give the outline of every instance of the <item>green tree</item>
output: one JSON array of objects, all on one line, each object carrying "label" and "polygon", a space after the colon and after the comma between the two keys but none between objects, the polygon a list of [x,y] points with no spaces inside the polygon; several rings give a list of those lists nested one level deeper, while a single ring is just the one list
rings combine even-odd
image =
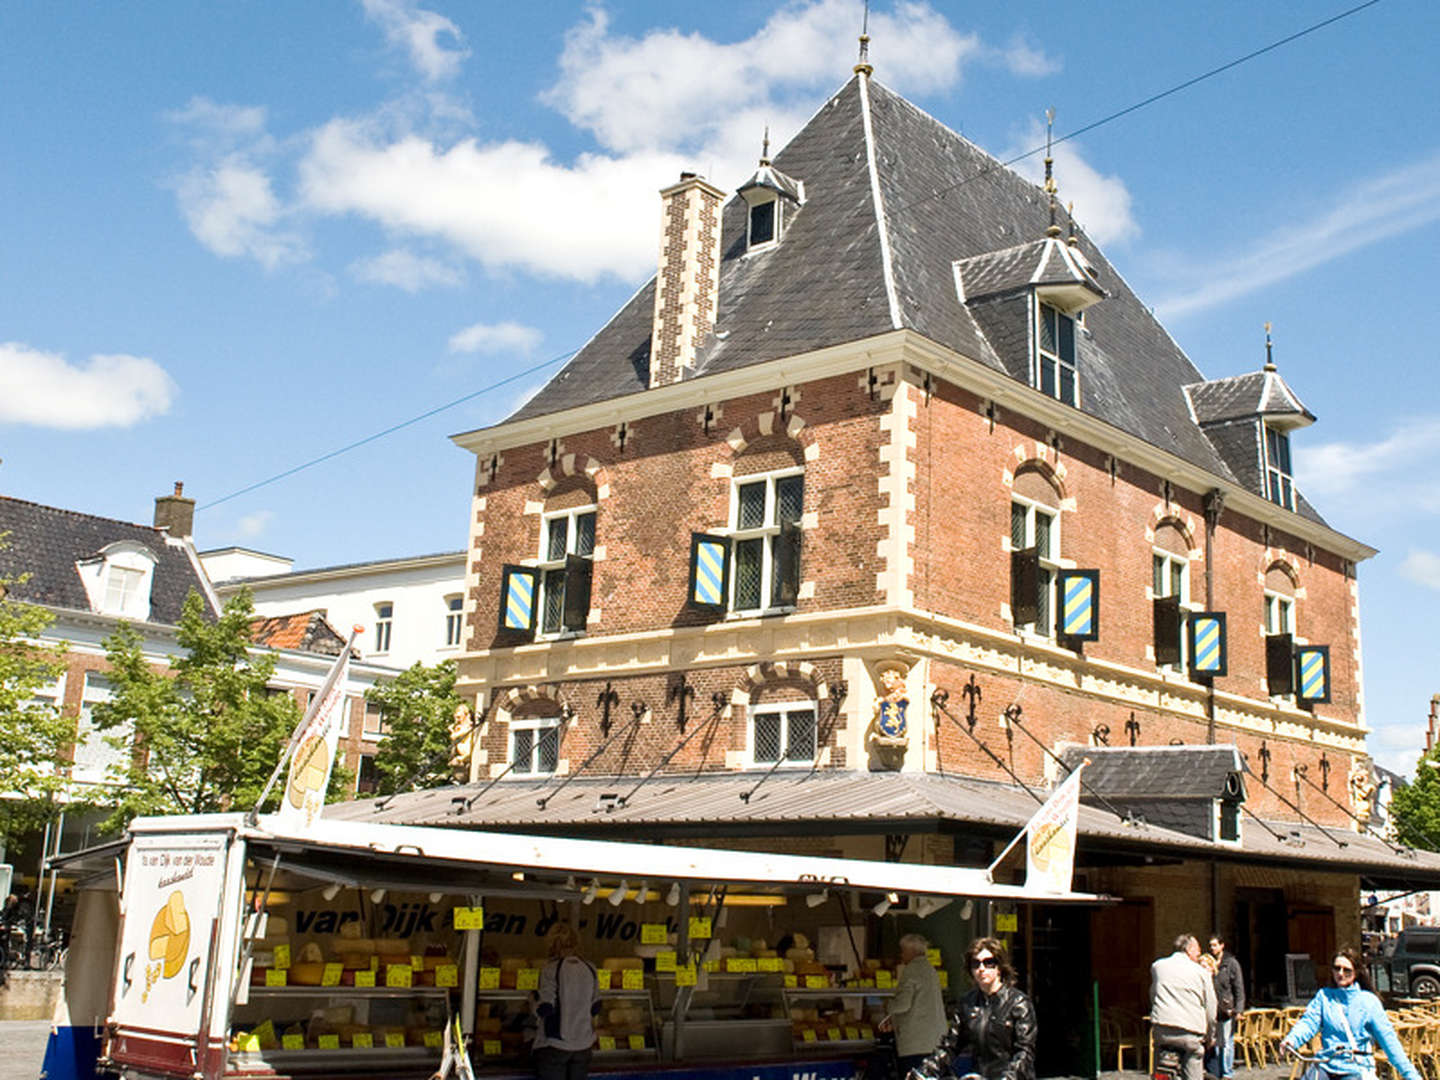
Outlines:
[{"label": "green tree", "polygon": [[[35,693],[54,681],[63,669],[65,645],[43,646],[38,641],[55,617],[46,609],[8,597],[9,590],[26,578],[0,576],[0,773],[7,796],[0,800],[0,835],[13,835],[42,822],[51,811],[50,803],[67,785],[63,769],[69,764],[64,752],[74,737],[74,719],[62,717],[58,708],[36,701]],[[4,535],[0,533],[0,547],[4,547]]]},{"label": "green tree", "polygon": [[377,685],[366,691],[366,700],[380,707],[388,735],[380,743],[375,759],[378,777],[376,794],[387,794],[416,787],[434,787],[452,783],[451,754],[451,730],[457,710],[465,705],[455,691],[456,665],[452,660],[430,667],[418,662],[390,682]]},{"label": "green tree", "polygon": [[[201,597],[192,590],[184,605],[176,639],[183,653],[170,658],[169,672],[155,671],[142,653],[140,634],[124,623],[106,640],[112,699],[94,708],[94,720],[118,749],[135,748],[122,765],[111,768],[116,787],[110,826],[121,826],[133,816],[251,809],[257,800],[301,714],[291,695],[266,691],[276,663],[272,654],[251,652],[252,601],[244,589],[227,601],[218,621],[211,618]],[[266,809],[278,804],[281,785],[277,784]],[[129,722],[133,731],[120,731]]]},{"label": "green tree", "polygon": [[1392,794],[1390,812],[1397,841],[1414,848],[1435,851],[1440,850],[1440,746],[1418,759],[1415,778],[1409,785],[1396,787]]}]

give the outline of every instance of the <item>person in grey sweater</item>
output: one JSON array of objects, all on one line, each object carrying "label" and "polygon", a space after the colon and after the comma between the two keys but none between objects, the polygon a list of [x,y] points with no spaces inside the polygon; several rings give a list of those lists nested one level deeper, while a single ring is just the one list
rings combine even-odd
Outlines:
[{"label": "person in grey sweater", "polygon": [[939,975],[928,960],[929,941],[919,934],[912,933],[902,936],[899,942],[902,966],[894,995],[889,1004],[888,1015],[879,1023],[882,1031],[895,1030],[899,1070],[902,1077],[922,1062],[938,1046],[948,1027]]},{"label": "person in grey sweater", "polygon": [[1169,1049],[1179,1052],[1182,1080],[1203,1080],[1203,1051],[1213,1032],[1217,1010],[1213,979],[1199,963],[1200,947],[1194,935],[1181,934],[1175,940],[1173,953],[1154,962],[1151,969],[1151,1013],[1156,1050]]},{"label": "person in grey sweater", "polygon": [[1218,931],[1209,936],[1208,948],[1217,965],[1214,983],[1217,1001],[1216,1044],[1206,1056],[1206,1071],[1222,1080],[1231,1080],[1234,1074],[1234,1038],[1235,1018],[1246,1008],[1246,1001],[1243,972],[1237,958],[1228,952],[1223,936]]}]

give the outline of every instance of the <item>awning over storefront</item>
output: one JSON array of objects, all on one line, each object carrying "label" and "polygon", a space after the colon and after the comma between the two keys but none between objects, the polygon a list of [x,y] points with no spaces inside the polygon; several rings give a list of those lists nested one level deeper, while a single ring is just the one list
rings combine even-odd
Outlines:
[{"label": "awning over storefront", "polygon": [[[813,772],[777,774],[756,787],[763,773],[658,776],[636,790],[636,777],[577,779],[561,786],[563,778],[482,783],[428,790],[377,800],[360,800],[326,807],[326,821],[422,825],[453,829],[517,829],[532,833],[600,837],[705,838],[723,842],[726,838],[791,835],[962,832],[1008,838],[1023,827],[1048,792],[959,777],[921,773]],[[1082,805],[1079,822],[1082,856],[1109,853],[1151,857],[1211,859],[1360,874],[1368,887],[1395,889],[1440,887],[1440,855],[1405,850],[1369,833],[1246,817],[1238,843],[1205,840],[1092,805]]]}]

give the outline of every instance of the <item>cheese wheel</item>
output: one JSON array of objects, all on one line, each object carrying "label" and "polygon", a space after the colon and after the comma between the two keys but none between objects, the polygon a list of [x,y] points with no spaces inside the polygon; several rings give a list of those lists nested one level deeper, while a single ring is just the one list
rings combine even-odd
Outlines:
[{"label": "cheese wheel", "polygon": [[306,986],[318,986],[322,984],[325,965],[319,962],[298,962],[292,964],[289,969],[288,980],[290,984]]},{"label": "cheese wheel", "polygon": [[177,890],[172,893],[155,917],[151,927],[149,945],[149,959],[163,961],[163,974],[165,978],[173,978],[183,968],[189,946],[190,926],[182,892]]}]

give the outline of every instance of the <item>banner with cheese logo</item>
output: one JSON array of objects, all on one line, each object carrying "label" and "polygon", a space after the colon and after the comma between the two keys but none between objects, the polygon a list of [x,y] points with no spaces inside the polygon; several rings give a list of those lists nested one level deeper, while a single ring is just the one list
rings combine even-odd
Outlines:
[{"label": "banner with cheese logo", "polygon": [[291,756],[278,814],[281,821],[288,825],[309,828],[321,811],[334,765],[341,728],[345,718],[345,692],[351,655],[357,626],[332,666],[320,691],[316,694],[291,739]]},{"label": "banner with cheese logo", "polygon": [[1078,766],[1032,817],[1026,828],[1027,888],[1050,893],[1066,893],[1071,891],[1078,822],[1080,779],[1085,762]]},{"label": "banner with cheese logo", "polygon": [[225,835],[197,834],[159,837],[141,836],[134,838],[126,867],[123,896],[125,907],[114,1015],[117,1023],[152,1029],[188,1031],[192,1035],[197,1028],[207,985],[211,931],[224,878],[228,840]]}]

